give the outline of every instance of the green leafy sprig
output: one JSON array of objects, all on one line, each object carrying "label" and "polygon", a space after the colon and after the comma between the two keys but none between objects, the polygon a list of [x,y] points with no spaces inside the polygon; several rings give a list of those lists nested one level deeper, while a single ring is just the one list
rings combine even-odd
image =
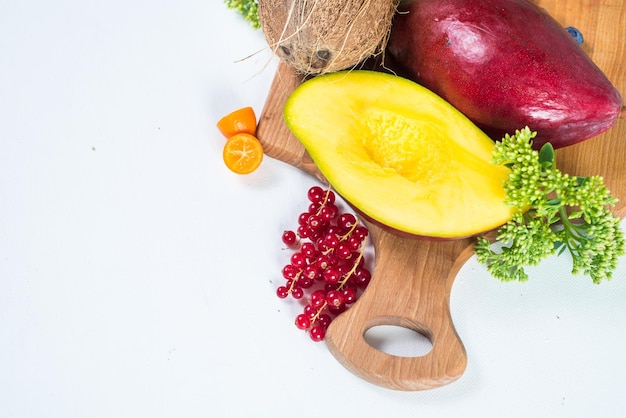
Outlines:
[{"label": "green leafy sprig", "polygon": [[490,274],[503,281],[525,281],[529,278],[523,267],[536,265],[546,257],[568,251],[572,257],[572,273],[589,275],[595,284],[610,279],[620,256],[624,254],[624,239],[619,220],[609,209],[618,201],[610,193],[600,176],[579,177],[567,175],[556,168],[555,150],[548,142],[538,152],[532,148],[532,139],[537,135],[527,127],[511,135],[506,135],[495,147],[493,163],[506,165],[511,171],[504,185],[507,203],[517,209],[512,219],[497,230],[496,241],[501,244],[500,248],[484,237],[478,237],[475,249],[478,261],[486,265]]},{"label": "green leafy sprig", "polygon": [[228,8],[236,11],[243,16],[244,20],[250,24],[254,29],[260,29],[260,22],[258,14],[258,0],[225,0],[225,3]]}]

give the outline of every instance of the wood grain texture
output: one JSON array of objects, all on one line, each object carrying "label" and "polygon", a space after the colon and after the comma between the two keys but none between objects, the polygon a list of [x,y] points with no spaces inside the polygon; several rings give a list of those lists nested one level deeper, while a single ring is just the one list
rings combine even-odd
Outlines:
[{"label": "wood grain texture", "polygon": [[286,100],[296,87],[304,80],[295,73],[293,69],[281,61],[279,64],[267,97],[263,111],[259,118],[257,131],[257,135],[263,146],[265,155],[285,162],[310,174],[327,183],[315,165],[303,146],[291,132],[283,121],[283,110]]},{"label": "wood grain texture", "polygon": [[[598,0],[554,1],[538,1],[539,5],[546,8],[551,15],[564,26],[573,26],[582,31],[585,40],[582,47],[609,79],[624,98],[626,94],[626,4],[623,0]],[[609,189],[620,200],[614,209],[615,213],[623,219],[626,215],[626,133],[626,119],[619,119],[614,127],[598,136],[573,146],[559,150],[557,154],[557,164],[562,171],[575,175],[602,175]]]},{"label": "wood grain texture", "polygon": [[[327,346],[340,363],[356,375],[375,384],[395,390],[421,390],[434,388],[453,382],[463,374],[467,363],[467,353],[453,325],[449,303],[451,287],[459,270],[473,253],[473,239],[466,239],[445,241],[423,240],[397,236],[375,224],[362,220],[369,227],[375,251],[374,269],[369,287],[355,304],[331,323],[326,336]],[[585,36],[585,50],[605,73],[623,95],[626,91],[626,7],[621,0],[583,0],[562,2],[553,0],[536,2],[547,10],[564,26],[576,26]],[[602,175],[613,194],[621,199],[614,212],[623,218],[626,214],[626,175],[624,169],[626,158],[626,120],[620,119],[612,129],[597,137],[557,151],[558,165],[565,172],[578,175]],[[285,125],[282,114],[285,100],[302,81],[284,64],[280,63],[259,122],[257,134],[263,145],[267,156],[286,162],[326,182],[304,148]],[[433,346],[429,353],[420,357],[403,357],[386,354],[370,346],[364,339],[365,332],[375,325],[397,325],[417,331],[429,338]]]}]

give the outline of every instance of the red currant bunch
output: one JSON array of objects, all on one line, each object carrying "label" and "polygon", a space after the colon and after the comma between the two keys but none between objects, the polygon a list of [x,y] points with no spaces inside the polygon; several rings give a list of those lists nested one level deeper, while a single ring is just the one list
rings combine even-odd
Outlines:
[{"label": "red currant bunch", "polygon": [[283,231],[282,240],[292,251],[289,262],[282,268],[282,275],[286,282],[277,288],[277,296],[282,299],[290,296],[304,303],[303,312],[296,317],[295,322],[296,327],[307,332],[313,341],[323,341],[327,328],[333,319],[354,303],[370,281],[371,275],[366,265],[365,253],[368,230],[353,214],[339,209],[335,193],[329,189],[325,190],[318,186],[313,186],[308,191],[309,208],[299,215],[297,229]]}]

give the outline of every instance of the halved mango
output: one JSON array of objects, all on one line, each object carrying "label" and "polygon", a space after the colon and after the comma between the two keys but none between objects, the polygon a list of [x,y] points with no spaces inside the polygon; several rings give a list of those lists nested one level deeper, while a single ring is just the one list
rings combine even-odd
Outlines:
[{"label": "halved mango", "polygon": [[506,203],[503,184],[509,173],[508,168],[491,163],[495,143],[451,105],[424,87],[401,77],[372,71],[359,70],[330,73],[310,79],[297,88],[287,100],[284,113],[287,126],[302,143],[324,176],[338,193],[365,216],[391,229],[418,236],[442,238],[457,238],[471,236],[496,228],[511,219],[514,210]]}]

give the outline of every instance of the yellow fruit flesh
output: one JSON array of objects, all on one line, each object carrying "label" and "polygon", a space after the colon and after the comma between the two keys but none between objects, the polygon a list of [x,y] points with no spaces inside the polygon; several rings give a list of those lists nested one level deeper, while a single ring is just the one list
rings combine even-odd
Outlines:
[{"label": "yellow fruit flesh", "polygon": [[388,227],[414,235],[443,238],[456,238],[474,235],[497,227],[511,218],[512,210],[504,201],[503,183],[508,175],[508,168],[491,164],[494,143],[487,136],[448,103],[424,88],[403,78],[369,71],[352,71],[335,73],[317,77],[303,84],[290,97],[285,108],[285,120],[290,128],[303,144],[323,174],[339,194],[367,216]]}]

